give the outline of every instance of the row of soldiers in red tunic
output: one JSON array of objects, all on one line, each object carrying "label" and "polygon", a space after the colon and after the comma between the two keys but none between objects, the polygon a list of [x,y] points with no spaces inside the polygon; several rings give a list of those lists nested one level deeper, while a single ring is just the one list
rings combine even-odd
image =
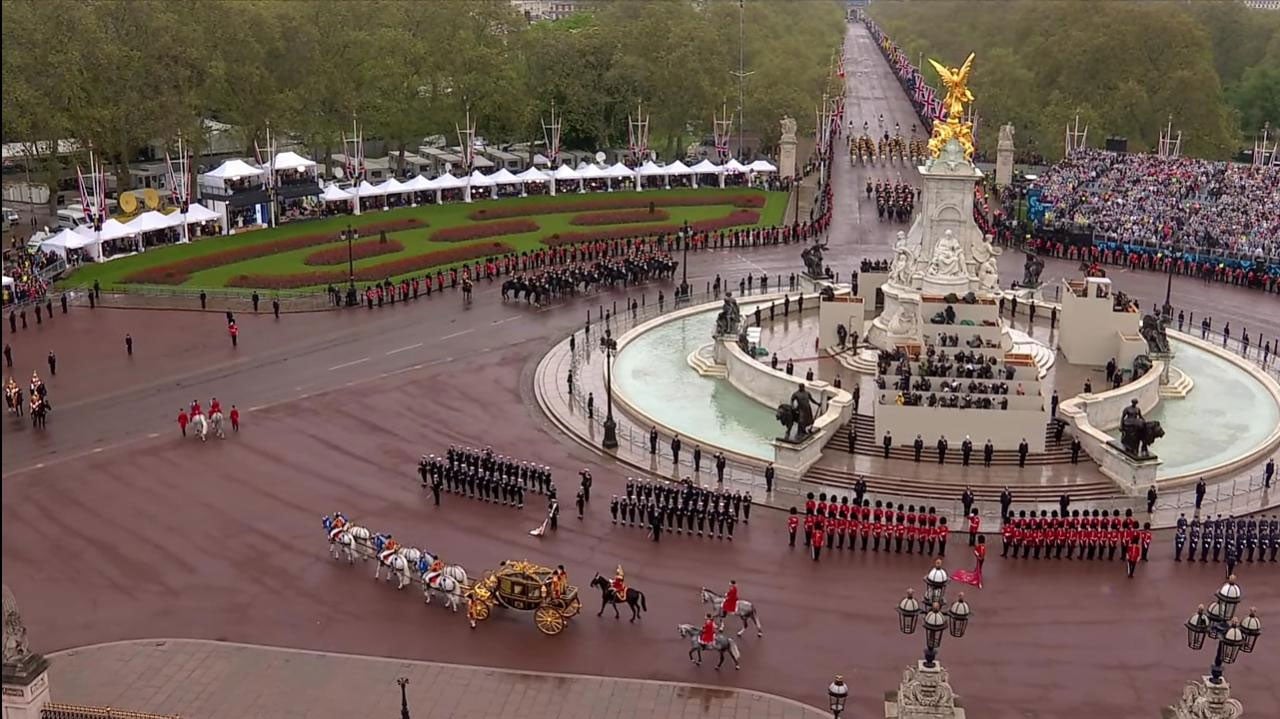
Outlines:
[{"label": "row of soldiers in red tunic", "polygon": [[1147,561],[1152,538],[1150,523],[1140,524],[1132,515],[1132,510],[1127,510],[1123,519],[1117,509],[1109,517],[1104,510],[1073,510],[1070,516],[1060,516],[1057,510],[1050,513],[1042,510],[1038,516],[1034,512],[1020,511],[1018,517],[1007,519],[1002,528],[1002,557],[1045,559],[1078,559],[1114,561],[1117,557],[1126,558],[1126,548],[1137,540],[1141,548],[1141,561]]},{"label": "row of soldiers in red tunic", "polygon": [[804,546],[810,547],[816,560],[823,546],[833,549],[857,549],[879,551],[883,543],[884,551],[915,553],[945,556],[950,529],[945,518],[933,507],[898,504],[877,500],[873,506],[870,500],[852,504],[843,496],[839,502],[815,501],[810,494],[802,518],[796,506],[791,508],[788,520],[789,546],[795,546],[797,535],[803,527]]}]

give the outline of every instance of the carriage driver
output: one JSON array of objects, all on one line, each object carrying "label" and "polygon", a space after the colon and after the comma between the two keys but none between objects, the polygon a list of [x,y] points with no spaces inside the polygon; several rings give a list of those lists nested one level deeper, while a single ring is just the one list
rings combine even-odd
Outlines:
[{"label": "carriage driver", "polygon": [[627,587],[625,583],[625,575],[622,566],[618,565],[611,583],[611,587],[620,602],[625,602],[627,595]]}]

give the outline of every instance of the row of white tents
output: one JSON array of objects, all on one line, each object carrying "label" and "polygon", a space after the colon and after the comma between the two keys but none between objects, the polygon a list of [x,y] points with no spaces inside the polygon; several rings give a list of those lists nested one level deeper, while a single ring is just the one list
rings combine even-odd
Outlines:
[{"label": "row of white tents", "polygon": [[617,179],[631,181],[648,178],[708,175],[718,176],[722,187],[725,175],[774,173],[778,169],[766,160],[758,160],[744,166],[734,158],[724,165],[717,165],[705,159],[691,167],[678,160],[666,165],[660,165],[648,160],[638,168],[631,168],[620,162],[608,167],[582,162],[576,169],[565,164],[550,172],[533,167],[519,173],[513,173],[504,168],[488,175],[476,170],[470,176],[462,177],[446,174],[430,179],[419,175],[403,182],[393,178],[377,185],[364,181],[350,189],[343,189],[331,184],[324,188],[321,199],[336,202],[376,196],[483,187],[489,188],[504,185],[523,185],[527,183],[566,182],[578,182],[580,186],[585,181]]},{"label": "row of white tents", "polygon": [[186,213],[178,212],[166,214],[154,210],[145,212],[126,223],[112,218],[105,221],[100,231],[95,231],[92,225],[82,225],[73,230],[65,229],[40,242],[40,249],[52,251],[65,256],[67,250],[87,249],[95,257],[99,256],[101,242],[138,237],[145,233],[169,229],[181,229],[190,225],[222,220],[219,214],[199,204],[191,204]]}]

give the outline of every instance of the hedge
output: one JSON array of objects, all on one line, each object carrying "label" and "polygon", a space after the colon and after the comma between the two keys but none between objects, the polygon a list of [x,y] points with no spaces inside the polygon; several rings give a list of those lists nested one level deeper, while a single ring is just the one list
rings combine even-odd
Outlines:
[{"label": "hedge", "polygon": [[[223,250],[166,263],[133,272],[123,277],[121,283],[176,285],[183,284],[194,273],[230,264],[316,246],[340,242],[341,238],[333,233],[302,235]],[[377,235],[383,231],[398,231],[426,226],[415,218],[371,223],[355,229],[363,236]]]},{"label": "hedge", "polygon": [[577,226],[598,226],[620,224],[640,223],[658,221],[665,221],[670,219],[670,214],[665,210],[656,208],[651,212],[647,209],[640,209],[578,214],[570,219],[569,224]]},{"label": "hedge", "polygon": [[[425,270],[433,267],[511,253],[515,251],[509,244],[497,242],[489,242],[443,250],[439,250],[356,269],[354,278],[360,282],[380,281],[387,278]],[[248,274],[233,276],[225,286],[267,289],[289,289],[346,283],[349,276],[347,270],[317,270],[309,272],[280,275]]]},{"label": "hedge", "polygon": [[518,204],[478,209],[468,214],[469,218],[477,221],[564,213],[647,208],[651,203],[661,207],[731,205],[741,208],[764,208],[767,199],[762,194],[696,195],[665,197],[652,200],[639,193],[629,196],[616,196],[564,200],[560,202],[547,202],[535,204]]},{"label": "hedge", "polygon": [[353,243],[349,252],[346,246],[338,246],[313,252],[304,258],[303,263],[309,266],[326,266],[346,263],[350,260],[355,261],[403,251],[404,246],[401,242],[394,240],[383,242],[376,238],[372,238]]},{"label": "hedge", "polygon": [[534,232],[542,228],[532,220],[520,219],[500,222],[492,222],[476,225],[468,225],[445,228],[435,231],[431,236],[431,240],[441,242],[456,242],[480,239],[491,237]]},{"label": "hedge", "polygon": [[[557,246],[604,240],[608,240],[675,234],[683,228],[679,225],[669,224],[667,225],[647,225],[640,227],[618,227],[586,232],[558,233],[542,238],[542,242],[548,246]],[[737,210],[723,217],[700,220],[689,223],[690,228],[695,231],[712,231],[746,225],[758,224],[760,216],[758,212],[750,210]]]}]

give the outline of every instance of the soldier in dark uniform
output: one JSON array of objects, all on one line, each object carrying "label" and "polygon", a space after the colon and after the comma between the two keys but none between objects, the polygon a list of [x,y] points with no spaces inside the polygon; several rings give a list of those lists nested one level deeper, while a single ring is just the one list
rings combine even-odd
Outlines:
[{"label": "soldier in dark uniform", "polygon": [[1024,438],[1020,443],[1018,448],[1019,462],[1019,468],[1025,467],[1026,459],[1029,452],[1029,445]]},{"label": "soldier in dark uniform", "polygon": [[1277,554],[1280,549],[1280,521],[1274,513],[1268,522],[1269,550],[1269,561],[1273,563],[1277,562]]},{"label": "soldier in dark uniform", "polygon": [[1257,532],[1257,519],[1250,519],[1247,525],[1247,529],[1245,537],[1245,561],[1252,563],[1254,560],[1254,555],[1257,548],[1258,541]]},{"label": "soldier in dark uniform", "polygon": [[1227,530],[1226,523],[1219,514],[1214,521],[1213,552],[1213,560],[1215,563],[1220,561],[1220,556],[1226,542],[1226,532]]},{"label": "soldier in dark uniform", "polygon": [[1175,533],[1175,561],[1180,563],[1182,552],[1186,543],[1188,523],[1185,517],[1185,513],[1180,515],[1177,521]]},{"label": "soldier in dark uniform", "polygon": [[967,435],[962,444],[961,448],[962,454],[962,465],[966,467],[970,465],[970,459],[973,448],[973,444],[970,438]]},{"label": "soldier in dark uniform", "polygon": [[892,439],[890,433],[886,432],[882,440],[883,452],[883,456],[886,460],[889,458],[892,445]]},{"label": "soldier in dark uniform", "polygon": [[618,520],[619,502],[617,495],[613,495],[610,502],[610,511],[612,522],[613,524],[617,524]]},{"label": "soldier in dark uniform", "polygon": [[650,455],[657,455],[657,447],[659,436],[655,426],[652,426],[649,435]]},{"label": "soldier in dark uniform", "polygon": [[988,439],[983,448],[983,455],[984,467],[991,467],[994,452],[994,448],[992,442]]},{"label": "soldier in dark uniform", "polygon": [[914,461],[918,463],[920,462],[924,444],[922,437],[919,434],[914,441],[913,444]]}]

